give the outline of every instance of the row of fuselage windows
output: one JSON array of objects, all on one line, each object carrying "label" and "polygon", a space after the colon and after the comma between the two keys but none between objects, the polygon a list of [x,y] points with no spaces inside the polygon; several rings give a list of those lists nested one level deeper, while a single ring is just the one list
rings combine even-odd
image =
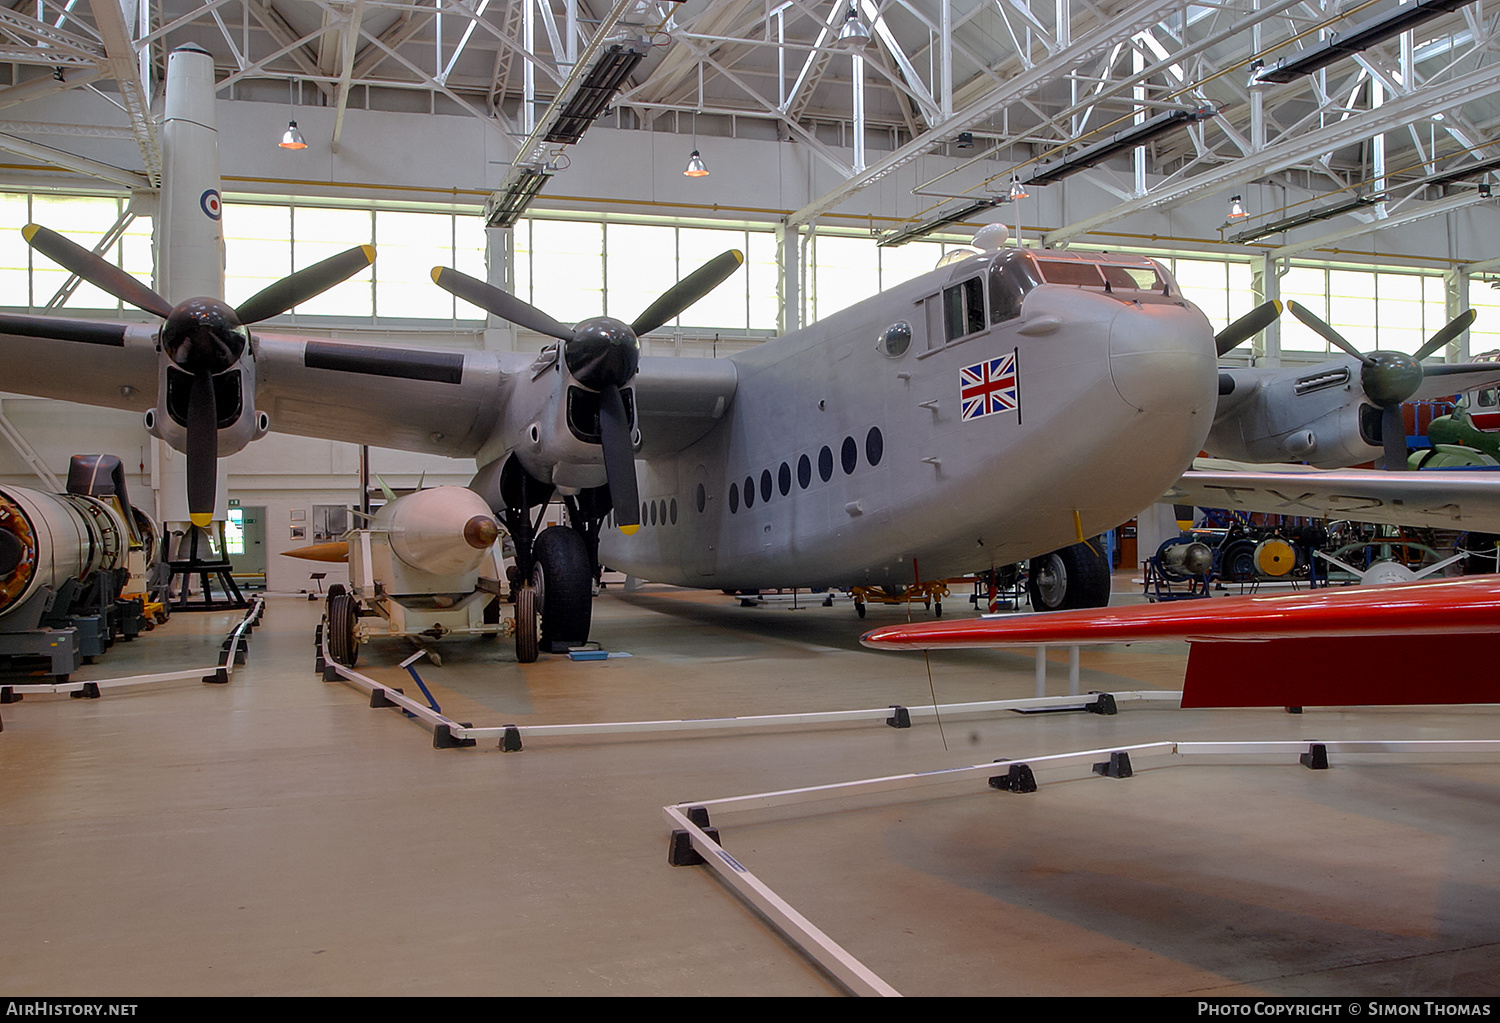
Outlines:
[{"label": "row of fuselage windows", "polygon": [[[745,509],[752,509],[758,500],[763,503],[770,502],[777,491],[783,497],[789,496],[793,488],[793,470],[791,464],[783,461],[774,476],[769,468],[761,471],[758,484],[754,476],[747,476],[742,484],[730,483],[728,496],[730,514],[738,514],[742,502]],[[843,440],[838,459],[845,475],[853,474],[859,466],[860,444],[850,435]],[[865,461],[872,467],[878,466],[884,454],[883,435],[878,427],[871,427],[864,440]],[[825,483],[831,480],[835,471],[835,456],[831,447],[824,445],[818,453],[816,471],[820,480]],[[796,485],[804,491],[812,486],[814,468],[812,458],[804,453],[798,459],[795,473]],[[697,497],[699,510],[705,508],[706,496],[700,484]]]},{"label": "row of fuselage windows", "polygon": [[[782,497],[789,496],[793,489],[794,471],[790,463],[783,461],[774,475],[770,469],[763,469],[758,477],[747,475],[742,483],[730,483],[728,496],[731,515],[739,513],[742,503],[745,509],[753,508],[757,501],[764,503],[771,501],[777,490]],[[641,509],[641,525],[676,525],[678,521],[678,501],[674,498],[643,502]],[[871,427],[865,436],[863,448],[865,461],[871,467],[879,466],[884,454],[883,434],[878,427]],[[838,464],[846,475],[852,475],[859,467],[860,443],[849,435],[843,440],[838,456]],[[831,447],[824,445],[817,455],[816,473],[823,483],[830,482],[835,472],[835,455]],[[814,465],[811,456],[803,454],[798,459],[795,471],[796,485],[805,491],[813,484]],[[707,492],[703,483],[696,486],[695,501],[697,511],[702,514],[707,508]]]}]

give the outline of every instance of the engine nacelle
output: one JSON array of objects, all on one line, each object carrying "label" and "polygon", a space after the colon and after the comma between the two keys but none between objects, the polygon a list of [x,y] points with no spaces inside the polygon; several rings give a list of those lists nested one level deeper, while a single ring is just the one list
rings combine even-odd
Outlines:
[{"label": "engine nacelle", "polygon": [[1203,448],[1212,456],[1239,461],[1260,463],[1305,462],[1321,468],[1340,468],[1372,461],[1382,455],[1379,409],[1365,400],[1359,384],[1359,366],[1348,358],[1311,367],[1304,375],[1267,378],[1254,371],[1223,370],[1220,374],[1220,393],[1215,421]]}]

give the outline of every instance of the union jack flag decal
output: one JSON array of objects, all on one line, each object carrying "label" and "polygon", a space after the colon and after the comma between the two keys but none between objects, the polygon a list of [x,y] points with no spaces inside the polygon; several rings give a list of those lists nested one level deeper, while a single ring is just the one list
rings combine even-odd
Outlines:
[{"label": "union jack flag decal", "polygon": [[1019,410],[1019,379],[1016,367],[1016,353],[1012,353],[965,367],[960,370],[961,421],[967,421],[1004,411]]}]

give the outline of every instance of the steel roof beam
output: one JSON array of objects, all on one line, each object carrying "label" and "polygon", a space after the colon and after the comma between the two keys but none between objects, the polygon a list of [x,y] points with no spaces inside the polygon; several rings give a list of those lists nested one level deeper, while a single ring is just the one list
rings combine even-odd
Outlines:
[{"label": "steel roof beam", "polygon": [[1176,0],[1142,0],[1106,23],[1097,24],[1074,41],[1031,68],[990,91],[986,96],[961,108],[926,132],[793,214],[788,221],[794,225],[805,224],[861,190],[920,157],[958,133],[981,122],[998,110],[1068,72],[1071,68],[1109,52],[1117,41],[1154,24],[1169,11],[1180,7]]},{"label": "steel roof beam", "polygon": [[1055,246],[1136,213],[1172,203],[1184,202],[1290,168],[1343,147],[1450,109],[1453,105],[1500,91],[1500,65],[1489,65],[1439,85],[1429,84],[1420,91],[1388,102],[1377,109],[1350,115],[1323,127],[1267,147],[1260,152],[1236,159],[1178,184],[1155,188],[1149,193],[1101,213],[1045,234],[1046,244]]}]

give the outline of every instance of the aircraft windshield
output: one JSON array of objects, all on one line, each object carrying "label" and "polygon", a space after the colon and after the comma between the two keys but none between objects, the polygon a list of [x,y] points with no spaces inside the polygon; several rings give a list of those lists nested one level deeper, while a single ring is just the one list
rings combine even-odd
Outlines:
[{"label": "aircraft windshield", "polygon": [[1112,291],[1132,291],[1161,292],[1165,283],[1154,265],[1147,263],[1124,265],[1113,263],[1093,263],[1074,260],[1036,259],[1042,279],[1047,283],[1080,287],[1102,288]]}]

